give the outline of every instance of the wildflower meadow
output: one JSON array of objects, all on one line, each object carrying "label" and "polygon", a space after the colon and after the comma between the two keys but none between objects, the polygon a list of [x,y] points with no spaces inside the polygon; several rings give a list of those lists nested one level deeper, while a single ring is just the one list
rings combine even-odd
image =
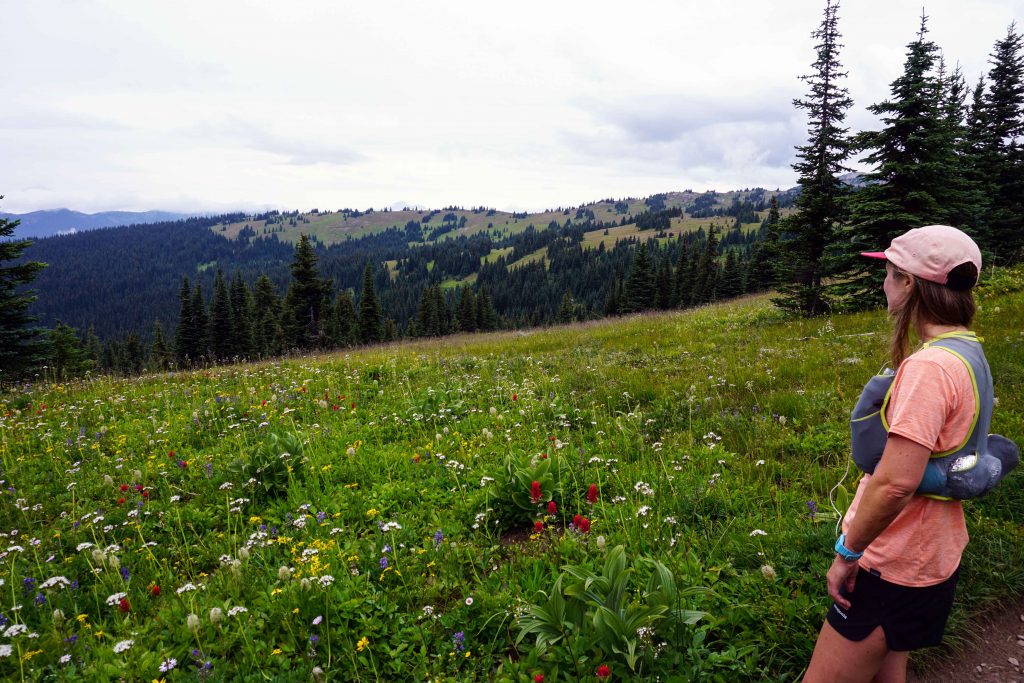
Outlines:
[{"label": "wildflower meadow", "polygon": [[[838,517],[854,491],[856,475],[848,465],[848,415],[863,383],[886,363],[884,312],[803,320],[786,319],[762,296],[695,310],[519,332],[464,336],[329,355],[118,380],[99,377],[67,385],[47,381],[7,388],[0,395],[0,673],[4,680],[584,681],[795,680],[806,664],[828,604],[824,583]],[[990,497],[966,505],[971,536],[949,640],[961,638],[969,615],[1024,588],[1021,475],[1015,473]],[[978,324],[995,377],[998,405],[993,429],[1019,441],[1024,433],[1024,271],[994,271],[983,281]]]}]

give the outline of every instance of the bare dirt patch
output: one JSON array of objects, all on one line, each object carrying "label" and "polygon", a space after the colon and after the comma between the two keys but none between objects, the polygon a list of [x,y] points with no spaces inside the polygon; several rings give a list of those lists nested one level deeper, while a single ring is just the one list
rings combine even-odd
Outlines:
[{"label": "bare dirt patch", "polygon": [[970,630],[973,635],[969,636],[964,648],[956,651],[948,650],[929,657],[918,664],[920,671],[908,674],[908,681],[912,683],[980,682],[991,683],[1024,682],[1022,667],[1024,663],[1024,602],[1017,600],[1011,608],[980,617],[973,621]]}]

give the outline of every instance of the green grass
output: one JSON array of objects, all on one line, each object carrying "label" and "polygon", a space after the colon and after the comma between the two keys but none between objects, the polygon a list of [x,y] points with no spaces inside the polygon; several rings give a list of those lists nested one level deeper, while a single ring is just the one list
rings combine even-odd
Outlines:
[{"label": "green grass", "polygon": [[[6,536],[0,568],[0,614],[35,634],[0,637],[14,649],[0,664],[3,679],[77,677],[89,680],[161,678],[160,662],[177,659],[171,678],[191,678],[208,661],[217,679],[309,680],[316,666],[331,680],[533,680],[574,680],[608,664],[617,679],[795,680],[801,675],[828,604],[824,583],[835,522],[827,501],[846,464],[849,442],[846,420],[861,384],[884,363],[886,319],[880,312],[805,321],[786,321],[762,296],[688,311],[517,332],[459,336],[278,361],[118,380],[97,378],[62,386],[41,380],[0,394],[0,529]],[[633,672],[622,657],[581,630],[576,647],[554,646],[543,655],[528,637],[516,646],[518,615],[552,588],[562,565],[598,570],[616,545],[623,545],[637,577],[625,600],[641,605],[652,558],[666,565],[678,587],[705,589],[678,599],[681,607],[708,613],[694,625],[657,621]],[[967,615],[1024,589],[1021,475],[1015,472],[994,496],[967,506],[971,536],[953,625],[962,629]],[[998,273],[982,296],[978,323],[997,382],[998,408],[993,430],[1015,436],[1024,428],[1023,273]],[[529,488],[506,476],[509,457],[528,481],[549,461],[559,476],[546,478],[539,505],[529,504]],[[270,434],[295,434],[300,444],[273,451]],[[589,518],[588,534],[569,528],[576,514]],[[58,575],[76,587],[41,587]],[[600,495],[595,505],[585,498],[592,483]],[[824,514],[808,515],[811,499]]]}]

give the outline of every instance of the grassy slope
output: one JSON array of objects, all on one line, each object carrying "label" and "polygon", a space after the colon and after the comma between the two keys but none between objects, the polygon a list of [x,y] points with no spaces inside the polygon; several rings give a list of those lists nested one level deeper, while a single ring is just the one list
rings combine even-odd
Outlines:
[{"label": "grassy slope", "polygon": [[[408,221],[421,221],[431,211],[374,211],[357,217],[349,217],[340,212],[304,213],[297,217],[297,225],[291,226],[286,222],[271,227],[284,228],[277,235],[281,241],[296,242],[301,234],[309,234],[328,245],[342,241],[349,237],[355,238],[385,230],[392,227],[402,229]],[[451,211],[459,218],[466,217],[466,226],[441,236],[440,241],[450,236],[467,235],[488,230],[500,231],[504,234],[514,234],[532,225],[539,230],[544,229],[553,221],[561,225],[568,219],[575,222],[576,207],[569,209],[555,209],[527,214],[525,218],[515,218],[510,212],[496,211],[490,217],[487,210],[459,210]],[[265,221],[252,220],[213,226],[212,230],[233,239],[248,224],[260,237],[267,226]],[[593,212],[597,221],[617,221],[624,215],[614,210],[615,201],[600,201],[583,206]],[[691,192],[666,193],[666,207],[686,206],[699,194]],[[635,215],[647,209],[643,199],[632,199],[625,202],[630,206],[626,214]],[[717,206],[728,206],[736,195],[745,196],[744,192],[719,193]],[[732,224],[729,218],[692,219],[703,226],[712,221],[727,227]],[[424,233],[440,225],[442,217],[448,212],[443,210],[424,226]],[[696,229],[696,225],[687,225],[685,229]]]},{"label": "grassy slope", "polygon": [[[675,671],[733,679],[795,679],[805,664],[827,604],[822,576],[831,559],[834,519],[828,509],[828,492],[844,472],[849,442],[846,419],[862,383],[884,363],[884,316],[878,313],[786,322],[760,297],[695,310],[546,329],[424,341],[327,356],[122,381],[101,380],[69,387],[40,386],[0,398],[0,449],[6,477],[37,512],[19,512],[6,493],[0,524],[44,539],[34,556],[55,555],[64,573],[91,585],[77,542],[119,543],[135,577],[127,591],[136,611],[126,623],[101,604],[119,583],[103,573],[95,581],[96,603],[56,593],[45,610],[25,610],[50,652],[62,651],[46,611],[57,605],[104,625],[110,641],[133,636],[156,656],[185,656],[192,639],[180,625],[189,610],[203,615],[213,605],[244,604],[257,620],[247,622],[252,655],[235,636],[203,641],[224,675],[253,663],[272,673],[308,669],[301,623],[324,611],[319,597],[276,575],[282,563],[315,576],[302,547],[318,547],[317,562],[333,568],[330,621],[345,673],[335,668],[340,679],[373,675],[365,652],[356,659],[355,639],[366,633],[379,653],[410,644],[430,654],[392,654],[395,672],[466,677],[525,666],[504,659],[516,634],[508,612],[550,586],[560,563],[600,563],[596,536],[669,565],[681,586],[704,585],[712,592],[688,605],[708,611],[703,644],[677,639],[668,646]],[[491,499],[479,499],[481,477],[496,475],[505,456],[544,452],[568,463],[572,481],[547,532],[510,547],[472,525]],[[967,506],[971,537],[953,629],[985,601],[1024,591],[1024,546],[1020,524],[1024,503],[1018,472],[991,498]],[[1024,293],[1021,273],[1001,277],[984,297],[978,323],[997,382],[998,410],[993,429],[1019,439],[1024,424]],[[278,501],[256,502],[224,520],[227,501],[244,487],[225,467],[265,438],[265,429],[287,429],[305,438],[308,476]],[[233,555],[261,520],[286,528],[286,516],[309,514],[323,509],[329,523],[288,530],[289,543],[254,548],[240,585],[217,567],[220,554]],[[126,520],[103,476],[125,481],[136,467],[153,493],[143,522]],[[144,587],[159,582],[167,593],[189,580],[208,587],[186,600],[149,600]],[[452,633],[460,629],[472,643],[473,659],[445,665]],[[590,536],[561,535],[560,529],[577,510],[592,517]],[[50,576],[44,566],[17,559],[8,572],[12,588],[27,575]],[[383,542],[403,549],[390,556],[402,577],[376,568]],[[112,531],[70,522],[103,507]],[[592,509],[582,498],[589,483],[598,483],[602,500]],[[164,455],[169,448],[190,463],[186,470],[171,466]],[[398,521],[403,529],[382,537],[376,523]],[[438,621],[421,622],[424,603],[436,607]],[[152,555],[139,555],[141,538],[158,541]],[[431,538],[439,527],[447,539],[435,555]],[[806,501],[814,500],[822,514],[810,518]],[[108,657],[109,641],[88,656]],[[268,659],[274,644],[293,648]],[[642,480],[655,490],[650,496],[637,489]],[[224,481],[234,481],[235,493],[219,490]]]}]

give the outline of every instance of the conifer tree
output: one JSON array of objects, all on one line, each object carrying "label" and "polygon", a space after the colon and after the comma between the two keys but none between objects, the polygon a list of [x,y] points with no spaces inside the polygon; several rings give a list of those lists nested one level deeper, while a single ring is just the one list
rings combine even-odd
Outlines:
[{"label": "conifer tree", "polygon": [[629,273],[625,282],[623,298],[620,307],[623,313],[629,313],[647,310],[655,307],[656,303],[655,285],[653,269],[646,243],[642,243],[637,250],[632,261]]},{"label": "conifer tree", "polygon": [[255,315],[253,332],[255,352],[260,356],[265,358],[280,354],[283,349],[283,330],[281,324],[281,304],[274,285],[266,274],[261,274],[255,285],[253,297],[253,308]]},{"label": "conifer tree", "polygon": [[357,332],[357,321],[352,296],[347,289],[341,291],[337,296],[333,307],[332,318],[332,323],[334,331],[333,342],[339,346],[348,347],[356,344]]},{"label": "conifer tree", "polygon": [[28,311],[30,304],[36,299],[31,292],[17,291],[22,286],[31,283],[46,264],[35,261],[23,261],[14,265],[3,264],[18,260],[32,241],[9,239],[20,222],[0,218],[0,383],[25,375],[45,358],[46,344],[41,335],[42,329],[32,325],[36,319]]},{"label": "conifer tree", "polygon": [[380,306],[376,295],[373,277],[373,270],[371,264],[367,263],[364,270],[363,287],[360,295],[358,325],[358,336],[360,343],[366,344],[375,343],[381,341],[383,336],[383,329]]},{"label": "conifer tree", "polygon": [[562,299],[557,318],[558,322],[565,324],[576,320],[576,303],[572,295],[571,291],[567,290],[564,294]]},{"label": "conifer tree", "polygon": [[1009,27],[1005,38],[997,41],[990,57],[991,68],[988,75],[989,88],[984,98],[985,150],[982,170],[996,183],[989,218],[987,245],[1000,261],[1016,261],[1024,257],[1024,141],[1024,40],[1013,22]]},{"label": "conifer tree", "polygon": [[292,263],[290,267],[292,279],[287,292],[284,305],[285,314],[284,323],[286,343],[297,348],[314,348],[320,344],[325,322],[322,309],[325,292],[329,292],[330,282],[320,278],[317,263],[319,259],[308,235],[302,234],[296,247]]},{"label": "conifer tree", "polygon": [[438,312],[433,285],[423,288],[417,312],[417,330],[419,335],[424,337],[435,336],[439,334]]},{"label": "conifer tree", "polygon": [[780,245],[781,237],[781,218],[777,195],[773,194],[770,200],[769,213],[765,220],[760,259],[757,264],[751,267],[757,269],[755,280],[757,284],[757,291],[773,288],[778,284],[779,259],[783,256]]},{"label": "conifer tree", "polygon": [[192,302],[192,293],[189,278],[184,277],[179,292],[179,314],[174,343],[177,362],[180,367],[185,367],[190,360],[195,360],[196,345],[192,328],[193,318],[191,306]]},{"label": "conifer tree", "polygon": [[718,241],[715,236],[713,227],[709,227],[707,239],[704,244],[704,248],[697,262],[690,304],[695,306],[711,302],[716,299],[716,289],[718,285],[719,269],[717,261],[718,249]]},{"label": "conifer tree", "polygon": [[738,257],[735,249],[729,249],[727,253],[724,265],[716,289],[716,296],[720,299],[726,299],[736,297],[743,293],[743,275]]},{"label": "conifer tree", "polygon": [[672,269],[669,257],[666,254],[660,261],[655,277],[655,297],[657,309],[666,310],[672,306],[673,295],[672,282]]},{"label": "conifer tree", "polygon": [[91,324],[85,335],[83,342],[83,347],[86,361],[89,363],[89,369],[95,369],[100,368],[103,350],[101,342],[96,334],[94,326]]},{"label": "conifer tree", "polygon": [[244,358],[250,357],[253,351],[252,312],[252,296],[240,273],[236,271],[230,286],[231,314],[231,328],[233,333],[231,343],[232,355]]},{"label": "conifer tree", "polygon": [[673,301],[673,307],[684,307],[689,305],[693,287],[693,277],[695,272],[692,267],[692,257],[689,243],[681,238],[675,271]]},{"label": "conifer tree", "polygon": [[459,329],[464,332],[473,332],[477,330],[476,311],[476,303],[471,289],[467,285],[461,288],[459,301],[457,309],[457,317]]},{"label": "conifer tree", "polygon": [[215,360],[222,362],[231,357],[233,352],[232,343],[234,336],[232,325],[231,305],[230,297],[222,269],[218,269],[216,274],[208,324],[208,337],[212,353]]},{"label": "conifer tree", "polygon": [[947,83],[937,70],[940,57],[938,45],[927,39],[927,18],[922,15],[920,28],[915,40],[908,45],[902,74],[890,85],[891,99],[867,107],[882,122],[881,130],[864,132],[856,137],[857,148],[869,151],[863,160],[874,169],[864,176],[865,183],[850,199],[851,239],[847,241],[841,264],[845,282],[833,289],[835,293],[844,296],[844,308],[860,309],[878,305],[882,299],[881,282],[886,273],[859,257],[860,252],[882,249],[895,237],[915,227],[948,222],[948,205],[960,202],[950,197],[950,180],[956,173],[955,153],[943,109],[943,97]]},{"label": "conifer tree", "polygon": [[479,291],[476,299],[477,305],[477,326],[480,331],[492,331],[497,329],[498,324],[498,320],[487,288],[482,286]]},{"label": "conifer tree", "polygon": [[852,102],[847,89],[839,84],[846,75],[839,60],[838,0],[827,0],[823,20],[812,36],[818,41],[812,75],[800,77],[810,87],[806,98],[794,100],[793,104],[808,114],[808,143],[797,147],[797,162],[792,165],[799,175],[800,194],[794,203],[797,211],[784,221],[783,231],[792,236],[785,246],[787,257],[785,264],[786,284],[780,288],[781,296],[773,300],[780,307],[810,316],[827,312],[831,306],[825,291],[825,280],[835,272],[835,266],[826,260],[826,252],[837,240],[846,215],[846,190],[839,176],[848,169],[843,165],[850,153],[850,143],[843,122]]},{"label": "conifer tree", "polygon": [[52,372],[53,380],[62,381],[79,376],[91,367],[78,336],[77,330],[58,320],[53,329],[49,331],[49,352],[47,362]]},{"label": "conifer tree", "polygon": [[167,342],[160,320],[156,320],[154,324],[152,345],[150,356],[153,362],[154,368],[158,370],[168,370],[175,357]]},{"label": "conifer tree", "polygon": [[194,364],[202,363],[209,359],[210,354],[209,339],[207,335],[208,325],[208,319],[205,301],[202,294],[201,284],[197,282],[193,290],[190,308],[190,328],[194,344],[190,358]]}]

